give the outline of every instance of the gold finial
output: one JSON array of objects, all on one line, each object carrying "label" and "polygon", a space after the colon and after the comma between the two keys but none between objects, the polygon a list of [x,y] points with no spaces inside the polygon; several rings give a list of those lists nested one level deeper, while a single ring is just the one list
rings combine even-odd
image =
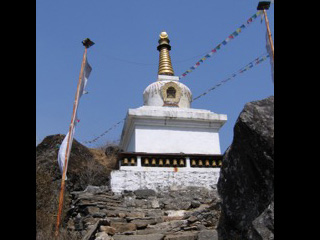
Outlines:
[{"label": "gold finial", "polygon": [[159,38],[168,38],[168,34],[167,33],[163,31],[164,32],[161,32],[159,36],[161,37]]},{"label": "gold finial", "polygon": [[159,36],[160,38],[158,42],[159,44],[157,48],[157,49],[160,53],[159,58],[159,64],[158,75],[168,75],[173,76],[174,74],[173,68],[172,67],[171,60],[169,52],[171,49],[171,47],[169,43],[170,41],[168,37],[168,34],[164,31],[162,32],[161,32]]}]

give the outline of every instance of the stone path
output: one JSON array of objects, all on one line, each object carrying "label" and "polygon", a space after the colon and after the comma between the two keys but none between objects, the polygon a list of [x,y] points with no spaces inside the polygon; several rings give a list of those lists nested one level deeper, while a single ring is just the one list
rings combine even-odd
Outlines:
[{"label": "stone path", "polygon": [[213,240],[217,240],[218,238],[216,229],[220,215],[220,201],[216,190],[209,191],[205,189],[195,188],[191,188],[184,190],[174,190],[166,192],[157,193],[152,190],[139,190],[116,195],[104,188],[94,187],[89,187],[83,192],[72,192],[73,199],[72,206],[69,212],[69,219],[66,224],[69,231],[76,231],[81,234],[83,240],[205,240],[209,239]]}]

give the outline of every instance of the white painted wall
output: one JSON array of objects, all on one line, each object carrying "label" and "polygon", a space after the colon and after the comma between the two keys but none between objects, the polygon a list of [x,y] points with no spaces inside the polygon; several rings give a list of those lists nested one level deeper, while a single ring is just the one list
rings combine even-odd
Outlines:
[{"label": "white painted wall", "polygon": [[207,110],[181,108],[159,107],[152,107],[145,106],[135,109],[129,109],[125,124],[123,130],[120,145],[125,152],[137,152],[160,153],[181,153],[179,152],[194,154],[221,154],[219,136],[219,130],[227,120],[227,116],[222,114],[217,114]]},{"label": "white painted wall", "polygon": [[136,150],[136,132],[134,129],[132,132],[132,137],[130,139],[127,150],[125,151],[130,152],[135,152]]},{"label": "white painted wall", "polygon": [[219,136],[218,132],[214,129],[206,128],[207,129],[195,128],[181,127],[159,126],[149,126],[137,125],[135,129],[135,152],[160,153],[177,153],[212,154],[221,154],[220,146],[219,141]]}]

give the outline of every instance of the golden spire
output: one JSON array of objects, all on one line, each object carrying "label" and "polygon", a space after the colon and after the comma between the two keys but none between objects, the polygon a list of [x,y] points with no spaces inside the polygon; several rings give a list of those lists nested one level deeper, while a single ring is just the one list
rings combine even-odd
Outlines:
[{"label": "golden spire", "polygon": [[169,52],[171,50],[171,46],[169,44],[170,40],[168,39],[168,35],[165,31],[161,32],[159,36],[160,38],[158,42],[159,42],[157,49],[160,53],[159,58],[159,64],[158,75],[167,75],[174,76],[174,72],[172,67],[171,60]]}]

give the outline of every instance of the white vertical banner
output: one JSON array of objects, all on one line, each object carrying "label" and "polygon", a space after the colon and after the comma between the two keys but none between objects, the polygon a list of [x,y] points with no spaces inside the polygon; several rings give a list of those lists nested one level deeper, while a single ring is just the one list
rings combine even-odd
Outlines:
[{"label": "white vertical banner", "polygon": [[[67,169],[69,158],[70,153],[71,151],[73,140],[75,129],[74,127],[70,138],[69,149],[67,153],[67,145],[69,136],[69,132],[68,132],[60,146],[58,154],[58,161],[59,167],[61,174],[62,175],[63,175],[63,171],[64,167],[66,154],[67,154],[67,160],[66,169],[66,173],[67,173]],[[65,180],[67,180],[67,175],[65,176]]]},{"label": "white vertical banner", "polygon": [[84,94],[86,94],[87,93],[85,89],[87,84],[88,79],[92,70],[92,68],[88,62],[86,57],[85,59],[85,64],[83,72],[83,75],[81,81],[79,94],[79,98]]}]

